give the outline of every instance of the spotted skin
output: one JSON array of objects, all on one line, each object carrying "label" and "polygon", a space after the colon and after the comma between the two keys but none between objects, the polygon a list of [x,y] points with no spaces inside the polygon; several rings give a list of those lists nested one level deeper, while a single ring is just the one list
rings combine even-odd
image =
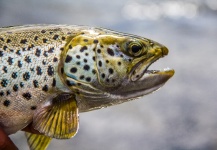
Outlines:
[{"label": "spotted skin", "polygon": [[162,71],[147,71],[147,68],[154,62],[168,53],[168,49],[162,45],[149,39],[117,32],[105,29],[82,26],[54,25],[31,25],[27,26],[21,26],[0,28],[0,121],[0,125],[9,135],[21,129],[33,121],[33,117],[39,109],[51,104],[51,99],[55,99],[65,100],[64,95],[75,98],[79,112],[89,111],[125,102],[152,92],[160,88],[175,72],[169,68]]}]

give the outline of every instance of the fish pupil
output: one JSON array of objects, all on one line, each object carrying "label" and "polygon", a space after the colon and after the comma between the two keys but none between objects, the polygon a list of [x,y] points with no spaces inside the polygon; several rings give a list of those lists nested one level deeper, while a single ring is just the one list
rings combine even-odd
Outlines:
[{"label": "fish pupil", "polygon": [[133,45],[131,48],[132,52],[136,54],[137,53],[142,49],[142,47],[138,45]]}]

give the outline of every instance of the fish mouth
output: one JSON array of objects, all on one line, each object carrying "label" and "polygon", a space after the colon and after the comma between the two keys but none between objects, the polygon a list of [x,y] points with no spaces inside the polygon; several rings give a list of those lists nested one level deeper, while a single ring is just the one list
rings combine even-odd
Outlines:
[{"label": "fish mouth", "polygon": [[164,48],[158,50],[156,54],[148,58],[145,58],[140,61],[135,65],[131,71],[130,76],[130,80],[134,82],[135,81],[140,80],[148,75],[152,75],[156,74],[161,75],[166,75],[170,77],[172,77],[174,74],[174,70],[169,68],[165,68],[160,70],[148,70],[149,67],[155,62],[161,58],[168,54],[168,50],[165,46]]}]

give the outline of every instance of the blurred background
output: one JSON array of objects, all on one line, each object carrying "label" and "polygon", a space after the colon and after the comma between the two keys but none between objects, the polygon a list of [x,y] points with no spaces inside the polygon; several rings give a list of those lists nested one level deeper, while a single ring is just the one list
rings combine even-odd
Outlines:
[{"label": "blurred background", "polygon": [[[161,89],[157,92],[146,96],[137,100],[108,108],[80,114],[80,129],[77,135],[73,138],[69,140],[53,140],[48,150],[121,150],[217,150],[217,68],[216,64],[217,48],[217,0],[110,0],[106,1],[98,0],[52,0],[48,1],[42,0],[0,0],[0,26],[8,26],[28,24],[70,24],[85,25],[109,28],[114,30],[143,36],[159,42],[167,46],[170,50],[169,55],[155,63],[151,68],[155,69],[169,67],[174,68],[176,72],[175,76]],[[10,136],[21,150],[29,149],[22,131]]]}]

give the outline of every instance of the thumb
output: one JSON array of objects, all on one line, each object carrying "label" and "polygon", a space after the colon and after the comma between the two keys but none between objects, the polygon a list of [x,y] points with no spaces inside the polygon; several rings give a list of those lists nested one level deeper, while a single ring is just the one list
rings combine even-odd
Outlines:
[{"label": "thumb", "polygon": [[3,129],[0,128],[0,150],[18,150],[18,149],[8,136],[3,130]]}]

